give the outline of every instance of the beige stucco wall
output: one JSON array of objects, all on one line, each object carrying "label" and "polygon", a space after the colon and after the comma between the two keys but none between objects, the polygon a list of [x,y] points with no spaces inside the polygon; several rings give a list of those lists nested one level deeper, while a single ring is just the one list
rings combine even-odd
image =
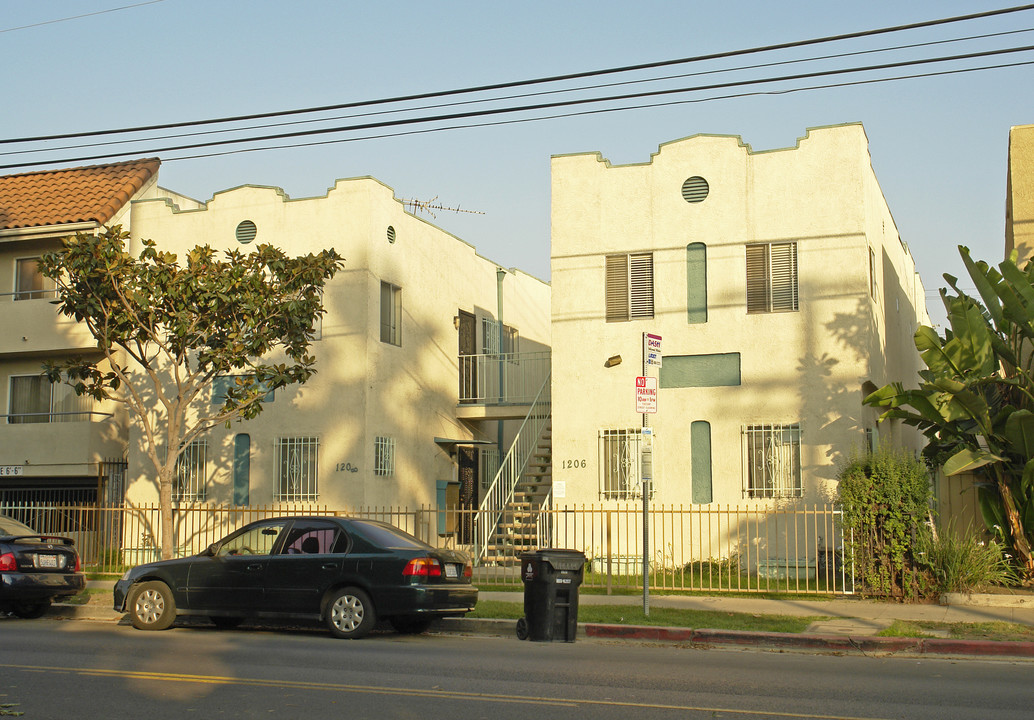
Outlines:
[{"label": "beige stucco wall", "polygon": [[1014,248],[1018,251],[1021,268],[1034,254],[1034,125],[1014,126],[1010,129],[1009,144],[1006,207],[1006,231],[1005,254],[1007,258]]},{"label": "beige stucco wall", "polygon": [[[656,503],[691,503],[689,423],[699,420],[711,423],[713,502],[744,503],[741,427],[754,424],[801,424],[804,501],[822,501],[833,493],[837,460],[865,442],[865,429],[875,424],[875,412],[862,408],[863,384],[915,379],[917,358],[910,340],[917,318],[926,321],[923,291],[907,248],[901,243],[872,171],[865,134],[860,124],[812,130],[792,149],[755,153],[737,137],[697,136],[666,144],[645,164],[613,166],[597,154],[558,156],[552,160],[553,402],[554,481],[564,481],[567,504],[599,502],[598,430],[642,426],[634,404],[634,378],[642,373],[642,332],[663,336],[663,356],[740,353],[741,385],[729,387],[661,388],[657,414],[649,417],[657,438],[655,457]],[[746,314],[745,243],[797,241],[800,307],[797,313]],[[604,266],[607,253],[653,252],[655,313],[653,319],[607,323],[604,314]],[[707,247],[707,323],[688,324],[686,245],[699,242]],[[682,198],[682,183],[691,176],[705,177],[710,188],[707,200],[693,205]],[[869,248],[876,250],[879,294],[874,302],[869,293]],[[622,364],[606,369],[606,359],[620,354]],[[916,448],[918,440],[906,433],[899,439]]]},{"label": "beige stucco wall", "polygon": [[[237,432],[251,435],[251,505],[272,504],[275,490],[274,443],[278,437],[319,436],[319,502],[335,507],[406,506],[411,508],[435,501],[436,481],[453,479],[454,464],[432,440],[436,437],[470,439],[477,431],[455,419],[459,385],[455,318],[460,310],[495,318],[497,310],[497,266],[462,241],[405,210],[389,188],[372,178],[341,180],[322,197],[293,200],[277,188],[245,186],[219,193],[202,209],[182,211],[166,201],[141,202],[133,205],[133,241],[151,237],[162,247],[179,253],[200,243],[219,249],[243,248],[235,239],[235,227],[245,219],[257,224],[256,243],[271,243],[292,256],[334,247],[344,258],[344,267],[327,286],[321,336],[312,346],[318,373],[304,386],[281,390],[257,419],[209,431],[210,500],[229,503],[232,493],[232,444]],[[549,285],[524,273],[508,271],[504,279],[504,322],[519,329],[523,344],[548,347],[550,343]],[[402,347],[379,342],[380,282],[402,287]],[[131,498],[148,502],[155,498],[154,470],[144,458],[139,433],[133,431],[130,444]],[[393,478],[374,475],[374,439],[380,435],[396,439],[396,469]],[[395,242],[388,242],[387,227],[395,228]]]}]

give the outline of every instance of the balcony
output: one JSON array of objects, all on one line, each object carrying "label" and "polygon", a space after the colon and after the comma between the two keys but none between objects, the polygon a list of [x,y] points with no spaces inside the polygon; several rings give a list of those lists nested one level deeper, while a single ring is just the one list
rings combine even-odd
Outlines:
[{"label": "balcony", "polygon": [[523,418],[550,372],[551,364],[551,353],[546,351],[527,353],[499,353],[464,355],[459,356],[459,405],[457,409],[457,416],[464,419],[486,419],[499,420]]},{"label": "balcony", "polygon": [[85,325],[67,317],[59,315],[53,303],[55,291],[0,293],[0,354],[38,354],[64,351],[87,350],[96,348],[97,344]]},{"label": "balcony", "polygon": [[0,466],[7,474],[27,477],[53,477],[82,475],[92,471],[87,468],[108,457],[122,457],[125,431],[110,413],[76,411],[78,412],[28,413],[0,415]]}]

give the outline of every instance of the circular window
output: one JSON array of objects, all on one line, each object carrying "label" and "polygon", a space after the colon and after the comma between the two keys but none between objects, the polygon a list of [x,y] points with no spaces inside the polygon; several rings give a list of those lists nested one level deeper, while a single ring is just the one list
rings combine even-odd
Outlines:
[{"label": "circular window", "polygon": [[396,240],[396,232],[393,226],[388,226],[387,231],[387,238],[388,242],[393,244]]},{"label": "circular window", "polygon": [[694,176],[687,179],[682,186],[682,195],[685,200],[690,203],[700,203],[708,196],[709,190],[709,186],[706,180],[699,176]]},{"label": "circular window", "polygon": [[255,238],[257,234],[257,228],[254,222],[246,220],[239,223],[235,230],[236,238],[240,243],[245,244],[252,242]]}]

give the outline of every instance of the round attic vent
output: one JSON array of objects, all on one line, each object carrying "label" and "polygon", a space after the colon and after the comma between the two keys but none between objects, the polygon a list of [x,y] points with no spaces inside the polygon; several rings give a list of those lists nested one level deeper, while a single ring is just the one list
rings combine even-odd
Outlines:
[{"label": "round attic vent", "polygon": [[708,196],[709,190],[709,186],[706,180],[699,176],[694,176],[687,179],[682,186],[682,195],[685,200],[690,203],[700,203]]},{"label": "round attic vent", "polygon": [[388,242],[393,244],[396,240],[396,232],[393,226],[388,226],[387,231],[387,238]]},{"label": "round attic vent", "polygon": [[245,244],[252,242],[255,238],[257,234],[257,228],[254,222],[246,220],[239,223],[235,230],[236,238],[240,243]]}]

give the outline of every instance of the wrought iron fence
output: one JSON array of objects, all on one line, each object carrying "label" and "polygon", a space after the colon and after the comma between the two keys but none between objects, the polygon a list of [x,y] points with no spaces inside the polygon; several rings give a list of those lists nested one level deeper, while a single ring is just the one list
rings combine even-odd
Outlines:
[{"label": "wrought iron fence", "polygon": [[[850,594],[854,592],[853,565],[840,530],[841,509],[831,505],[774,508],[709,505],[656,507],[650,511],[648,563],[643,558],[642,508],[632,503],[622,506],[560,507],[541,511],[535,526],[539,528],[538,542],[507,545],[494,550],[492,563],[481,563],[474,571],[478,585],[520,588],[520,554],[543,546],[582,550],[588,558],[582,586],[616,591],[642,589],[645,563],[651,588],[657,591],[729,592],[746,593]],[[24,504],[3,506],[2,511],[27,523],[38,531],[74,537],[88,571],[115,572],[159,557],[161,520],[157,506]],[[242,508],[195,506],[174,509],[174,552],[178,557],[198,553],[230,532],[254,520],[282,515],[345,515],[383,520],[439,547],[458,547],[456,534],[438,534],[438,515],[473,515],[477,512],[428,506],[412,509],[401,507],[334,509],[324,505],[294,503]]]}]

